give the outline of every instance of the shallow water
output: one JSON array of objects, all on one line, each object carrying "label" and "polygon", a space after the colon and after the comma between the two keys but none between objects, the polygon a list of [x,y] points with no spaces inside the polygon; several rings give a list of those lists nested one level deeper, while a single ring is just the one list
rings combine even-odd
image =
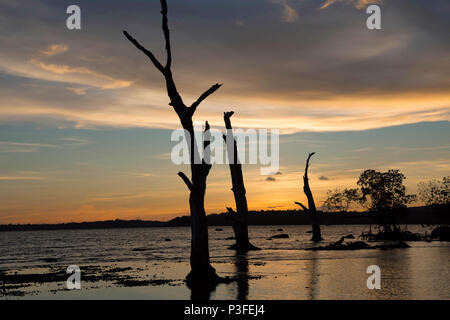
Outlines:
[{"label": "shallow water", "polygon": [[[409,242],[412,248],[387,250],[332,251],[309,251],[303,250],[314,245],[310,241],[309,226],[250,226],[249,231],[251,242],[264,250],[250,252],[246,255],[236,255],[234,251],[226,248],[235,242],[225,238],[233,236],[232,227],[209,227],[211,262],[221,276],[239,276],[240,281],[220,285],[211,294],[210,299],[450,299],[450,242]],[[181,281],[189,270],[190,228],[158,228],[36,231],[0,233],[0,270],[17,270],[42,268],[78,264],[83,272],[83,265],[107,265],[132,266],[140,269],[143,276],[160,277],[180,281],[178,286],[153,286],[128,288],[98,284],[93,288],[86,287],[80,290],[53,292],[43,290],[24,298],[54,298],[69,299],[73,298],[96,299],[189,299],[191,293]],[[356,237],[363,231],[367,231],[369,226],[353,225],[338,226],[322,226],[324,241],[321,245],[338,240],[343,235],[352,234]],[[369,290],[366,283],[368,276],[366,270],[369,265],[378,265],[381,270],[381,290]],[[407,227],[410,231],[423,233],[430,230],[417,225]],[[280,233],[288,233],[290,238],[267,240],[268,237]],[[64,286],[60,283],[52,286]]]}]

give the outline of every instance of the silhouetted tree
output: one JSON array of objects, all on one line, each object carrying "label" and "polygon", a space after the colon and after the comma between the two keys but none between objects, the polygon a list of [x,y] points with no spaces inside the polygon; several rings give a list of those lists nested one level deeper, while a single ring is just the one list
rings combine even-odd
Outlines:
[{"label": "silhouetted tree", "polygon": [[[186,133],[186,139],[189,146],[190,156],[191,180],[182,172],[178,173],[187,186],[190,191],[190,195],[189,199],[191,219],[191,227],[192,233],[190,258],[191,272],[186,276],[187,286],[213,286],[222,279],[217,276],[215,269],[210,265],[210,261],[208,245],[208,232],[204,204],[204,200],[206,188],[206,180],[212,164],[207,163],[204,158],[200,158],[200,154],[195,141],[193,123],[192,118],[197,108],[203,100],[220,88],[221,84],[216,84],[207,90],[190,106],[186,106],[177,90],[172,74],[171,67],[172,60],[170,39],[167,14],[167,4],[165,0],[161,0],[162,27],[165,40],[165,47],[167,55],[166,64],[163,66],[156,57],[129,34],[125,30],[123,32],[127,39],[148,57],[153,64],[161,73],[165,79],[167,91],[170,101],[169,105],[174,109]],[[207,123],[205,130],[209,128]]]},{"label": "silhouetted tree", "polygon": [[312,241],[317,242],[322,240],[319,221],[317,212],[314,200],[309,184],[308,171],[310,158],[316,153],[312,151],[307,157],[305,169],[303,179],[304,185],[303,189],[308,201],[308,208],[299,202],[294,202],[297,204],[306,212],[310,215],[312,227]]},{"label": "silhouetted tree", "polygon": [[386,228],[390,228],[391,224],[396,231],[398,227],[396,220],[397,216],[406,213],[407,204],[415,200],[415,195],[406,195],[406,188],[403,184],[403,181],[406,177],[398,170],[389,170],[385,172],[379,172],[372,169],[364,171],[360,176],[357,183],[361,188],[362,195],[361,200],[361,204],[367,204],[369,210],[376,212],[380,219],[381,224]]},{"label": "silhouetted tree", "polygon": [[232,208],[227,208],[229,213],[228,217],[232,220],[232,224],[235,235],[236,243],[231,248],[239,251],[258,250],[260,249],[250,244],[248,236],[248,209],[246,195],[242,171],[242,167],[239,161],[236,141],[233,135],[230,117],[235,113],[232,111],[230,112],[224,112],[224,119],[227,134],[223,136],[226,143],[230,171],[232,182],[232,189],[234,196],[237,212],[234,212]]},{"label": "silhouetted tree", "polygon": [[342,190],[338,189],[333,191],[329,190],[327,193],[327,198],[324,202],[323,205],[329,210],[343,211],[347,211],[351,203],[360,201],[361,196],[358,189],[350,189],[346,188]]},{"label": "silhouetted tree", "polygon": [[442,177],[442,181],[438,180],[431,180],[427,182],[420,182],[418,185],[418,191],[419,199],[423,201],[425,204],[435,206],[446,206],[450,205],[450,176]]}]

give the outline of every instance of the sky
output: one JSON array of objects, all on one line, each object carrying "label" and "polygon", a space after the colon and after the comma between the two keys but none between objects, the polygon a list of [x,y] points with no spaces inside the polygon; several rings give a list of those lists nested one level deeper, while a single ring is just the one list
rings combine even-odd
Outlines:
[{"label": "sky", "polygon": [[[417,182],[442,178],[450,173],[450,77],[449,40],[450,2],[443,0],[418,1],[314,0],[214,0],[168,0],[173,59],[172,69],[178,88],[186,103],[193,101],[214,83],[224,83],[221,88],[200,105],[193,119],[200,122],[208,120],[212,127],[223,129],[223,111],[235,111],[232,121],[235,128],[280,129],[280,166],[278,174],[269,177],[260,175],[260,165],[243,165],[249,209],[293,209],[295,201],[305,201],[301,181],[307,153],[315,151],[310,170],[311,187],[319,207],[325,199],[327,190],[355,186],[359,173],[368,168],[379,170],[400,169],[406,176],[405,184],[409,193],[417,192]],[[170,159],[172,130],[180,127],[178,118],[169,105],[163,78],[146,57],[124,38],[121,30],[126,30],[164,62],[165,58],[159,1],[76,1],[81,10],[81,30],[68,30],[66,25],[68,1],[0,1],[0,202],[0,223],[50,223],[120,219],[165,220],[188,213],[188,191],[176,173],[189,168],[173,164]],[[234,203],[227,165],[214,165],[208,179],[206,202],[207,213],[222,212]],[[382,30],[368,30],[366,24],[368,3],[377,3],[381,9]]]}]

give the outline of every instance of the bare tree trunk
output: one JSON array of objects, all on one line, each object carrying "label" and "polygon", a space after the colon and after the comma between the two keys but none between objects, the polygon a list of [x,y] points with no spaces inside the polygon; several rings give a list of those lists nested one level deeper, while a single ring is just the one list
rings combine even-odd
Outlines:
[{"label": "bare tree trunk", "polygon": [[[172,75],[171,66],[172,59],[167,14],[167,4],[165,0],[161,0],[162,27],[165,39],[165,45],[167,56],[167,61],[164,67],[154,55],[125,31],[123,32],[127,39],[132,43],[149,58],[156,68],[161,72],[165,79],[167,91],[170,101],[169,105],[172,106],[179,118],[182,126],[187,132],[186,136],[190,151],[191,169],[191,180],[182,172],[178,173],[189,189],[190,193],[189,201],[191,217],[191,229],[192,233],[190,262],[191,266],[191,271],[186,278],[188,286],[212,286],[221,280],[217,275],[214,268],[210,264],[208,244],[208,232],[204,204],[204,200],[206,188],[206,180],[212,165],[202,159],[201,163],[195,162],[195,159],[200,159],[200,157],[195,140],[192,118],[197,108],[203,100],[220,88],[221,84],[216,84],[206,91],[189,107],[186,106],[178,92]],[[209,128],[208,122],[206,122],[205,133]]]},{"label": "bare tree trunk", "polygon": [[303,189],[306,196],[308,200],[308,205],[309,209],[300,202],[294,202],[302,207],[304,211],[308,213],[310,216],[312,227],[312,241],[317,242],[322,240],[319,221],[317,212],[314,200],[309,184],[308,171],[310,158],[316,153],[312,151],[308,156],[306,163],[305,170],[303,178],[304,185]]},{"label": "bare tree trunk", "polygon": [[255,247],[249,242],[248,233],[248,209],[246,195],[242,171],[242,167],[239,161],[236,141],[233,135],[230,117],[235,113],[232,111],[230,112],[225,112],[224,117],[225,127],[228,133],[224,137],[226,144],[230,171],[232,182],[232,190],[234,195],[237,214],[231,208],[227,208],[229,213],[228,217],[232,220],[232,224],[235,235],[236,243],[229,248],[239,251],[260,250],[260,248]]}]

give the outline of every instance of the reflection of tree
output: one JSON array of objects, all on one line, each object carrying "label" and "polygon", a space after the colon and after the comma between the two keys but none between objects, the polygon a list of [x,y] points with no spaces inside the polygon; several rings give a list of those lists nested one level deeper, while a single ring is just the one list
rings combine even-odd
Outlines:
[{"label": "reflection of tree", "polygon": [[248,260],[247,253],[236,253],[235,258],[235,265],[237,277],[238,292],[237,293],[237,300],[247,300],[249,292],[249,265]]},{"label": "reflection of tree", "polygon": [[209,287],[201,286],[197,286],[193,285],[195,286],[188,286],[191,291],[191,297],[190,297],[192,301],[206,301],[210,299],[211,292],[215,290],[215,287],[207,288]]},{"label": "reflection of tree", "polygon": [[308,288],[307,297],[312,300],[318,299],[317,298],[317,293],[318,271],[317,252],[313,251],[312,250],[310,260],[308,260],[310,264],[309,268],[307,268],[308,271],[307,276],[308,274],[308,279],[307,284],[308,282],[307,290]]},{"label": "reflection of tree", "polygon": [[[406,300],[411,299],[414,295],[415,288],[410,285],[418,278],[411,272],[414,265],[414,258],[420,258],[416,255],[410,254],[403,250],[398,249],[396,250],[386,250],[376,254],[374,264],[380,267],[381,273],[381,290],[367,290],[369,297],[372,296],[382,299],[406,299]],[[370,275],[366,274],[366,280]]]}]

